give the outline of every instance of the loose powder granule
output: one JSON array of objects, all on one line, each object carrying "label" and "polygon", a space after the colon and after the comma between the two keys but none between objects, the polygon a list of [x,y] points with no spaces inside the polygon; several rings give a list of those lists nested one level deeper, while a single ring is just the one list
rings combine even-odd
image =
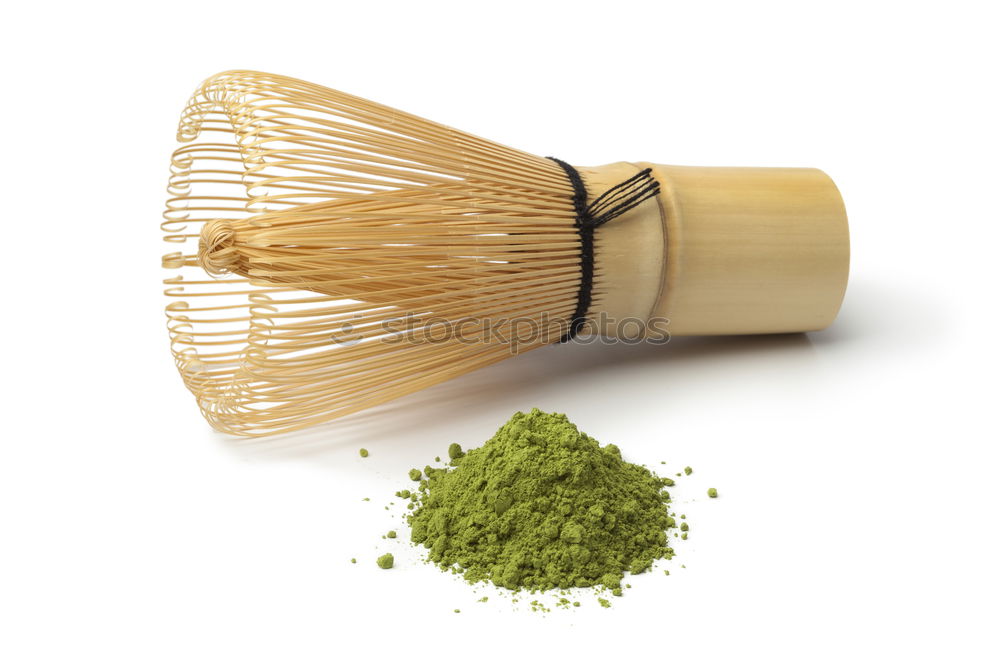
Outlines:
[{"label": "loose powder granule", "polygon": [[379,567],[383,569],[389,569],[393,567],[394,563],[394,559],[393,554],[387,553],[382,555],[377,558],[376,562]]},{"label": "loose powder granule", "polygon": [[563,415],[536,411],[515,414],[484,446],[464,452],[455,444],[448,448],[453,468],[427,468],[414,496],[415,510],[408,516],[412,540],[429,548],[428,558],[445,570],[459,571],[469,583],[487,581],[511,589],[547,590],[601,585],[609,590],[619,589],[625,570],[637,574],[649,569],[654,560],[674,556],[667,540],[669,494],[660,492],[674,481],[656,476],[643,466],[624,462],[619,449],[612,443],[602,448],[596,440],[582,433]]}]

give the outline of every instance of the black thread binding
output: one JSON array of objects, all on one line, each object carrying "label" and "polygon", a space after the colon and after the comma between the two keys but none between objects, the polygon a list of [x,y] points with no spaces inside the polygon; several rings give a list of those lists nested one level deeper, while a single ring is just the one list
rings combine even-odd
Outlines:
[{"label": "black thread binding", "polygon": [[594,265],[594,245],[595,229],[634,208],[648,199],[656,196],[660,191],[659,183],[651,174],[651,168],[644,169],[628,179],[614,186],[587,205],[588,193],[579,172],[571,165],[557,158],[548,157],[564,169],[573,187],[573,203],[576,215],[575,225],[579,234],[581,247],[580,254],[581,277],[576,307],[570,323],[569,331],[561,337],[560,342],[567,342],[575,338],[586,321],[592,298]]}]

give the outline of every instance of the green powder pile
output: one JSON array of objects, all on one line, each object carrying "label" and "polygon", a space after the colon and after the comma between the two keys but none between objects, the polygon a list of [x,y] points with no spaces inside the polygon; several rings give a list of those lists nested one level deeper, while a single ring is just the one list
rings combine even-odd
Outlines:
[{"label": "green powder pile", "polygon": [[420,479],[419,490],[409,497],[415,507],[408,517],[412,540],[429,548],[429,559],[447,570],[459,572],[471,583],[485,581],[511,589],[545,590],[600,586],[620,594],[622,576],[627,570],[635,574],[648,570],[654,560],[672,557],[673,551],[667,544],[667,530],[676,524],[668,512],[669,494],[664,488],[674,481],[656,476],[645,467],[623,461],[619,448],[610,444],[602,448],[596,440],[582,433],[561,414],[547,414],[536,409],[528,413],[516,413],[484,446],[463,452],[457,444],[449,448],[451,468],[424,468],[424,478],[411,474],[412,480]]}]

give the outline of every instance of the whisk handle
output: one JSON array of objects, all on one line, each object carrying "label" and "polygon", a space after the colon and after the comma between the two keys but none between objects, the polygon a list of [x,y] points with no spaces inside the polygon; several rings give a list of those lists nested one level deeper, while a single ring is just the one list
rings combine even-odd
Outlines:
[{"label": "whisk handle", "polygon": [[596,256],[604,297],[601,306],[611,322],[626,317],[667,319],[670,335],[758,334],[815,331],[829,326],[837,315],[846,289],[849,269],[849,234],[845,207],[837,187],[822,170],[803,168],[690,167],[639,163],[619,163],[585,171],[588,181],[611,182],[649,166],[662,187],[655,206],[651,202],[600,229]]}]

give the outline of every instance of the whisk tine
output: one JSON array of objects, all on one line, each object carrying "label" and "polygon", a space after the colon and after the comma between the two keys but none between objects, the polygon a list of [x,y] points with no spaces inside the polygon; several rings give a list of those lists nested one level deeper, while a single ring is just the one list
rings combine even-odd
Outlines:
[{"label": "whisk tine", "polygon": [[[174,152],[162,231],[172,248],[163,265],[183,271],[165,280],[166,292],[175,301],[166,311],[176,366],[211,424],[221,431],[245,436],[284,432],[355,412],[511,356],[512,320],[548,321],[551,328],[521,345],[526,350],[559,340],[574,309],[579,277],[579,250],[570,190],[562,170],[553,162],[344,93],[287,77],[237,70],[209,78],[196,91],[181,117],[177,139],[185,144]],[[430,323],[464,323],[473,341],[436,339]],[[502,323],[488,332],[488,320]]]}]

